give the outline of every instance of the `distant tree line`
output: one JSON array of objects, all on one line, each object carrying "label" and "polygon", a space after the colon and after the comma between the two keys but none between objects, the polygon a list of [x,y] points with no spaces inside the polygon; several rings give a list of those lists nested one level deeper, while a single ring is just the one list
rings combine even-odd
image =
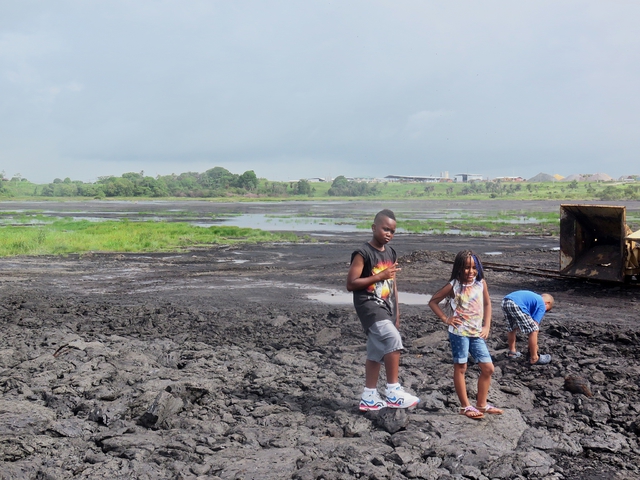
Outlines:
[{"label": "distant tree line", "polygon": [[[69,178],[61,179],[57,178],[37,191],[37,195],[52,197],[72,197],[76,196],[100,198],[111,197],[186,197],[203,198],[253,194],[257,196],[280,197],[292,195],[303,196],[312,196],[315,191],[310,182],[304,179],[293,182],[283,182],[260,180],[252,169],[241,174],[235,174],[222,167],[215,167],[202,173],[192,172],[153,177],[144,175],[144,172],[137,173],[131,172],[123,174],[119,177],[111,176],[100,177],[95,183],[87,183],[80,181],[73,181]],[[376,184],[352,181],[343,176],[338,176],[327,193],[331,196],[371,196],[381,192]]]},{"label": "distant tree line", "polygon": [[144,175],[144,172],[136,173],[132,172],[123,174],[119,177],[111,176],[100,177],[96,183],[85,183],[81,181],[73,181],[69,178],[61,179],[57,178],[39,191],[38,195],[53,197],[68,197],[79,196],[99,198],[110,197],[189,197],[202,198],[252,194],[266,196],[312,195],[314,190],[306,179],[295,182],[278,182],[260,181],[252,169],[241,174],[235,174],[222,167],[215,167],[202,173],[190,172],[153,177]]},{"label": "distant tree line", "polygon": [[[93,183],[56,178],[53,182],[45,185],[35,185],[17,173],[9,179],[1,171],[0,196],[26,195],[54,197],[89,197],[94,198],[117,197],[187,197],[196,198],[242,196],[279,197],[317,195],[316,190],[308,180],[302,179],[297,181],[283,182],[258,179],[254,171],[250,170],[237,175],[222,167],[214,167],[202,173],[190,172],[153,177],[140,173],[128,172],[119,177],[111,176],[101,177]],[[562,185],[547,183],[514,183],[497,181],[471,182],[455,186],[451,184],[418,186],[402,194],[406,196],[427,196],[487,195],[491,198],[515,195],[526,189],[531,195],[555,195],[555,199],[565,195],[569,198],[580,198],[581,191],[585,192],[587,198],[596,198],[600,200],[640,200],[640,186],[637,182],[624,184],[602,185],[572,181]],[[381,195],[382,191],[380,184],[350,180],[341,175],[334,179],[327,192],[329,196],[353,197]]]},{"label": "distant tree line", "polygon": [[377,184],[373,184],[362,182],[351,181],[343,176],[339,176],[334,179],[331,187],[328,191],[329,196],[371,196],[379,193],[379,189]]},{"label": "distant tree line", "polygon": [[640,200],[640,186],[636,185],[628,185],[623,187],[618,188],[611,186],[606,186],[602,192],[598,196],[598,200],[620,200],[624,199],[629,200]]},{"label": "distant tree line", "polygon": [[22,183],[29,183],[27,179],[22,177],[20,173],[16,174],[12,177],[10,179],[6,177],[6,173],[3,169],[0,173],[0,194],[5,194],[10,191],[7,185],[13,186]]}]

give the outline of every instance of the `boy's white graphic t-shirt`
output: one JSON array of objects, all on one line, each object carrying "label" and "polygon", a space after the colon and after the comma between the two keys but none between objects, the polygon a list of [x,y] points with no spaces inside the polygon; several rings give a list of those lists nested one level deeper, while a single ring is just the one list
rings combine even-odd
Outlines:
[{"label": "boy's white graphic t-shirt", "polygon": [[453,280],[449,283],[453,286],[453,297],[449,299],[450,305],[453,312],[453,316],[460,318],[463,323],[458,327],[449,326],[449,332],[457,335],[471,337],[478,337],[482,330],[484,311],[484,300],[483,296],[484,288],[484,280],[477,280],[470,284],[461,284],[458,280]]}]

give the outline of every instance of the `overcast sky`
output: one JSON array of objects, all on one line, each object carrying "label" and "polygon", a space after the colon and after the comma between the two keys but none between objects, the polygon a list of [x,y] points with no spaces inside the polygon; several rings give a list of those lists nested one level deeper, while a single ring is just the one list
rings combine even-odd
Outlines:
[{"label": "overcast sky", "polygon": [[237,174],[249,170],[274,181],[310,177],[416,175],[478,173],[488,177],[517,175],[529,178],[541,172],[566,176],[575,173],[640,174],[640,27],[640,1],[410,1],[342,0],[338,1],[60,0],[0,0],[0,168],[8,177],[18,174],[37,183],[48,183],[57,177],[94,182],[100,176],[142,171],[151,176],[224,167]]}]

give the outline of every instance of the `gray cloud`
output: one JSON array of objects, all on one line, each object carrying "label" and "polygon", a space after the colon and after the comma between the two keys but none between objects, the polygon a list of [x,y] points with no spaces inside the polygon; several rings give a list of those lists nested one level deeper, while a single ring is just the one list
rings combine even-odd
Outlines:
[{"label": "gray cloud", "polygon": [[250,168],[271,179],[334,175],[434,174],[444,170],[467,170],[492,176],[605,171],[614,176],[635,172],[640,102],[635,92],[640,79],[640,36],[635,25],[640,6],[634,2],[402,2],[364,1],[336,2],[240,2],[192,1],[85,2],[64,0],[2,3],[0,11],[0,167],[10,175],[17,172],[34,181],[47,182],[58,176],[91,181],[101,175],[143,170],[151,175],[204,170],[218,164],[238,173]]}]

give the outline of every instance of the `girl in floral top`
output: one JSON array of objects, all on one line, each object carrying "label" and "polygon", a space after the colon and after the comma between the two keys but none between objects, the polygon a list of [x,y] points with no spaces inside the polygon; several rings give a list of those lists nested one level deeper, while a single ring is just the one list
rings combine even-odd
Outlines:
[{"label": "girl in floral top", "polygon": [[[489,334],[491,322],[491,303],[484,276],[482,265],[476,254],[468,249],[458,253],[455,258],[450,281],[431,298],[429,305],[433,311],[448,327],[454,365],[454,386],[461,405],[459,413],[473,419],[481,419],[486,414],[503,414],[502,410],[486,402],[494,368],[485,340]],[[470,404],[467,394],[465,376],[469,352],[477,360],[481,373],[478,380],[476,406]]]}]

